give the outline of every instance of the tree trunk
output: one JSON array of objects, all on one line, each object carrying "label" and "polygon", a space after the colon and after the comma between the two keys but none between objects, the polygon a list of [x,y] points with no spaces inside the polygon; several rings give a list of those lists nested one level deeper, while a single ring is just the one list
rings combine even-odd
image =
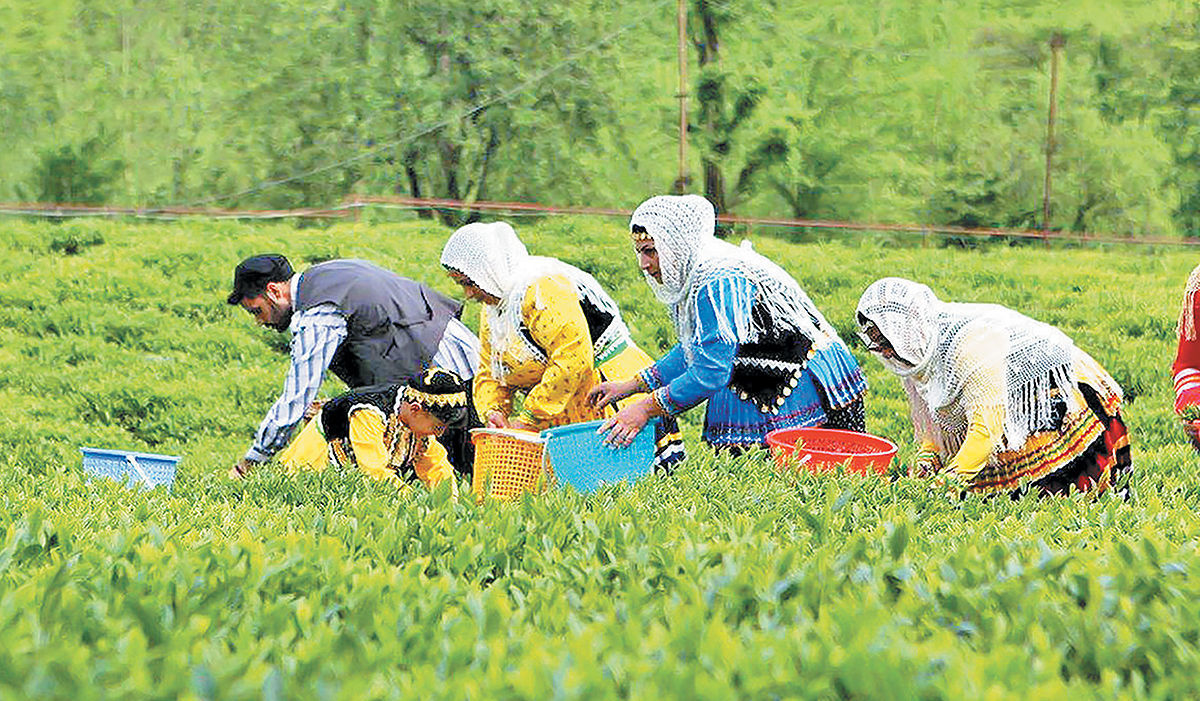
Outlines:
[{"label": "tree trunk", "polygon": [[[415,198],[422,198],[422,193],[419,178],[416,170],[411,160],[406,159],[405,170],[411,196]],[[434,214],[432,210],[425,208],[420,208],[415,211],[420,219],[432,219]],[[400,185],[398,183],[396,187],[397,194],[402,194]]]}]

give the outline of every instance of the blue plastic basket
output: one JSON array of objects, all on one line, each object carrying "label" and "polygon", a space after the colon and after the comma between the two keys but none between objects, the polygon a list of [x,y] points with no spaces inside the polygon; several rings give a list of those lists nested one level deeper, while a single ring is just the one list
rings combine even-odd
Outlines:
[{"label": "blue plastic basket", "polygon": [[591,493],[603,484],[636,479],[652,471],[655,446],[655,421],[648,422],[628,447],[616,448],[603,444],[603,436],[595,433],[603,421],[597,420],[547,429],[540,433],[546,440],[545,455],[549,460],[557,481],[561,484],[568,484],[581,493]]},{"label": "blue plastic basket", "polygon": [[111,450],[82,447],[83,469],[89,475],[112,479],[123,483],[127,486],[140,485],[144,490],[165,485],[169,490],[175,478],[177,464],[181,457],[120,450]]}]

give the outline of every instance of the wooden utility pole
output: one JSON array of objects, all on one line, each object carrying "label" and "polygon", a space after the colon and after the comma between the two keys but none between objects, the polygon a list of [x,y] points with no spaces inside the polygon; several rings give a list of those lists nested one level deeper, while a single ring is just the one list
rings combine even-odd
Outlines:
[{"label": "wooden utility pole", "polygon": [[1042,234],[1048,236],[1049,226],[1052,160],[1053,153],[1056,147],[1054,132],[1056,113],[1056,98],[1058,78],[1058,66],[1059,54],[1065,43],[1065,38],[1061,33],[1056,33],[1050,38],[1051,56],[1051,79],[1049,101],[1046,146],[1046,158],[1043,203]]},{"label": "wooden utility pole", "polygon": [[679,126],[678,175],[675,189],[677,194],[686,194],[690,178],[687,167],[687,130],[688,126],[687,107],[687,44],[686,40],[687,24],[687,11],[686,6],[687,0],[677,0],[677,51],[679,78],[678,96],[680,121]]}]

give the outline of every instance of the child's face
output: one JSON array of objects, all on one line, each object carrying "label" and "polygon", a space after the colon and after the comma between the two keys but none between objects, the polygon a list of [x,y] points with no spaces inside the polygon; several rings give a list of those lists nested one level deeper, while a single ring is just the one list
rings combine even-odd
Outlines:
[{"label": "child's face", "polygon": [[445,423],[422,408],[418,404],[410,402],[408,406],[409,410],[404,418],[407,426],[416,436],[440,436],[446,429]]}]

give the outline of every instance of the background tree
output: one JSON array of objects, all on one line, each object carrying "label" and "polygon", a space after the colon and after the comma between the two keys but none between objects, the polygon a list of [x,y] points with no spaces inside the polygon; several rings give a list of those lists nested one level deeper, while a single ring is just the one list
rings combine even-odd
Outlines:
[{"label": "background tree", "polygon": [[[0,148],[0,200],[78,197],[129,205],[197,204],[266,207],[330,205],[351,192],[632,207],[676,176],[677,87],[673,2],[640,0],[615,7],[594,1],[546,7],[509,0],[276,0],[263,4],[220,0],[0,2],[0,127],[8,137]],[[1200,133],[1195,110],[1200,82],[1200,8],[1184,0],[1071,4],[870,0],[852,5],[774,0],[767,5],[695,0],[688,4],[695,67],[690,130],[696,176],[719,209],[744,214],[914,223],[1040,226],[1049,66],[1048,36],[1059,31],[1069,39],[1062,57],[1051,229],[1146,235],[1196,233],[1200,222]]]}]

